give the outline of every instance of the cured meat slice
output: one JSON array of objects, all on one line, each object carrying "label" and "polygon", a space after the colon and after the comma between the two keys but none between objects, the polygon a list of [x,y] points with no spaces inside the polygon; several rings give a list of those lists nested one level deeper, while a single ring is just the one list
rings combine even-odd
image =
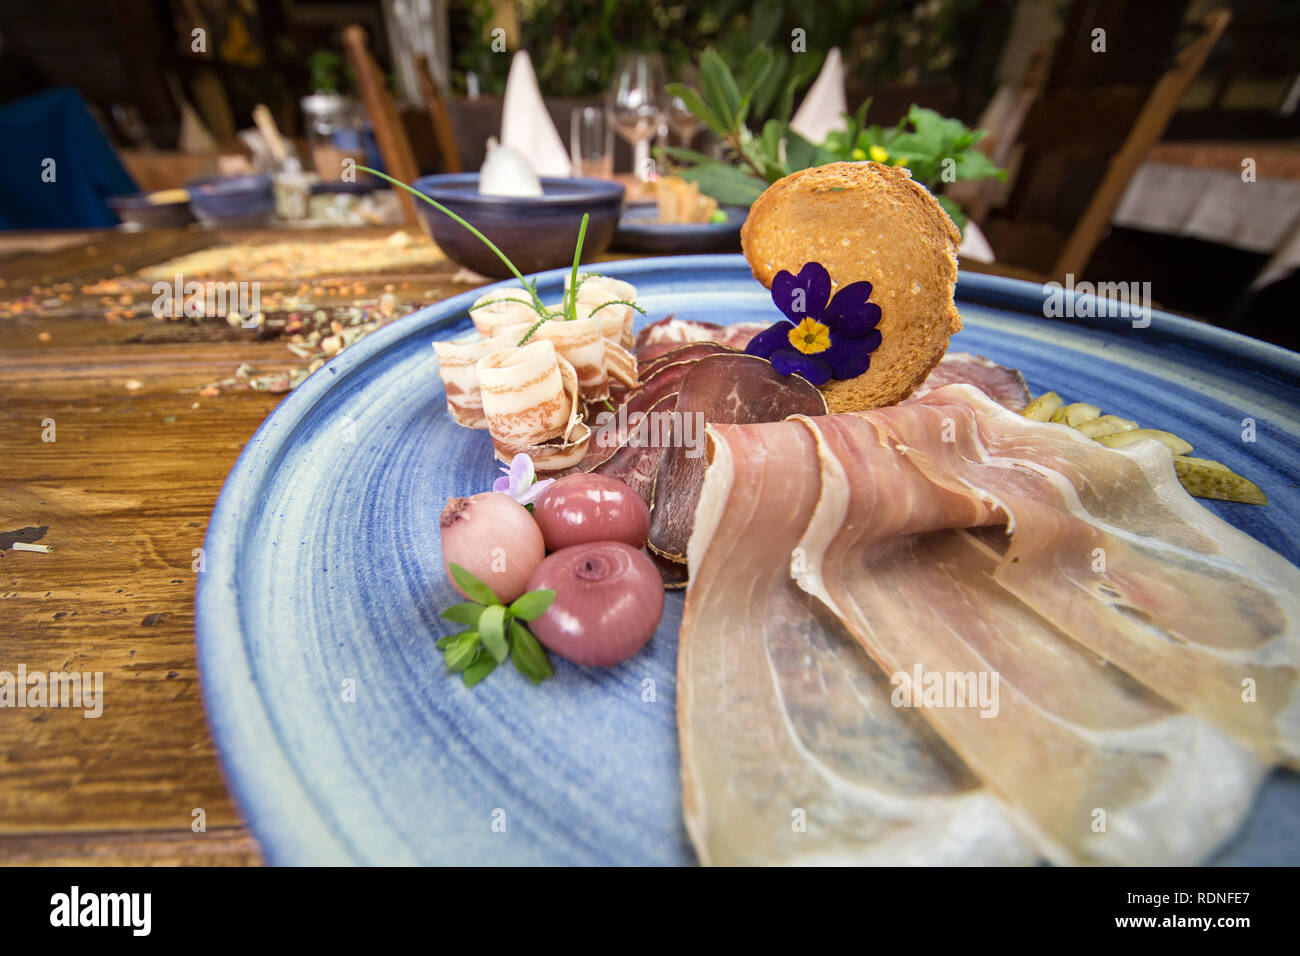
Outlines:
[{"label": "cured meat slice", "polygon": [[902,404],[914,401],[945,385],[957,383],[968,384],[978,388],[995,401],[1014,411],[1024,411],[1031,399],[1028,388],[1019,371],[999,365],[983,357],[967,353],[948,352],[927,377]]},{"label": "cured meat slice", "polygon": [[[954,384],[886,416],[876,416],[913,463],[933,480],[961,484],[996,501],[1008,516],[1013,532],[995,575],[999,583],[1083,645],[1177,705],[1205,718],[1246,743],[1263,761],[1300,765],[1300,569],[1200,506],[1180,487],[1167,448],[1155,442],[1140,442],[1120,450],[1106,449],[1065,426],[1032,422],[1001,408],[976,389]],[[955,442],[938,440],[943,421],[954,423]]]},{"label": "cured meat slice", "polygon": [[746,322],[727,325],[722,328],[719,341],[723,344],[742,351],[757,334],[767,328],[772,323],[760,323]]},{"label": "cured meat slice", "polygon": [[720,354],[739,351],[715,342],[710,341],[694,343],[666,345],[663,353],[652,359],[642,361],[639,367],[640,374],[643,381],[647,379],[660,369],[668,365],[697,360],[711,354]]},{"label": "cured meat slice", "polygon": [[827,411],[823,393],[802,378],[778,374],[766,359],[741,353],[708,356],[696,362],[683,380],[674,412],[671,438],[659,462],[652,494],[649,548],[660,556],[684,563],[705,467],[704,425],[715,423],[751,423],[777,421],[794,414],[821,415]]},{"label": "cured meat slice", "polygon": [[624,435],[616,448],[608,449],[600,462],[586,470],[620,480],[627,484],[649,505],[652,499],[653,484],[664,449],[660,437],[666,428],[671,428],[671,416],[679,394],[671,392],[663,396],[638,419],[628,433]]},{"label": "cured meat slice", "polygon": [[[880,667],[905,688],[904,695],[980,778],[1012,805],[1019,820],[1054,861],[1120,864],[1189,864],[1198,862],[1235,831],[1248,808],[1263,767],[1246,748],[1168,702],[1079,646],[995,580],[1000,558],[960,531],[939,529],[963,527],[961,500],[981,518],[1001,510],[995,498],[918,467],[891,428],[895,419],[918,419],[915,411],[899,408],[867,414],[832,416],[807,421],[817,436],[823,492],[800,544],[808,571],[795,579],[836,613]],[[913,437],[945,445],[937,416]],[[1199,785],[1213,775],[1215,787]]]},{"label": "cured meat slice", "polygon": [[646,325],[637,333],[635,344],[639,356],[644,347],[667,344],[683,344],[702,341],[714,341],[722,327],[716,323],[679,319],[673,315],[669,316]]},{"label": "cured meat slice", "polygon": [[680,635],[677,696],[685,821],[700,860],[707,864],[1009,865],[1033,862],[1036,851],[1009,822],[1008,815],[914,710],[892,707],[890,683],[854,644],[839,622],[791,581],[789,560],[818,499],[819,475],[811,433],[795,422],[710,428],[712,458],[700,498],[699,517],[690,544],[690,577]]},{"label": "cured meat slice", "polygon": [[681,319],[670,316],[643,327],[636,338],[636,349],[639,360],[644,364],[675,348],[689,344],[711,342],[726,346],[741,352],[754,336],[765,329],[768,324],[748,322],[723,325],[709,322]]}]

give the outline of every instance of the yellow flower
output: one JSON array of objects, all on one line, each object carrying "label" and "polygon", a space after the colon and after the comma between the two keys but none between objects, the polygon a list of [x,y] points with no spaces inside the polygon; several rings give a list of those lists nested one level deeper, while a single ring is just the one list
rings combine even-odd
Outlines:
[{"label": "yellow flower", "polygon": [[888,153],[884,148],[878,145],[871,145],[869,149],[869,155],[872,160],[883,164],[888,158]]},{"label": "yellow flower", "polygon": [[867,158],[867,154],[860,148],[854,148],[851,153],[851,159],[857,161],[865,160]]},{"label": "yellow flower", "polygon": [[900,166],[907,166],[909,158],[904,156],[904,157],[897,157],[894,164]]},{"label": "yellow flower", "polygon": [[788,332],[788,339],[793,347],[804,354],[816,354],[824,351],[831,346],[829,327],[811,318],[806,318]]}]

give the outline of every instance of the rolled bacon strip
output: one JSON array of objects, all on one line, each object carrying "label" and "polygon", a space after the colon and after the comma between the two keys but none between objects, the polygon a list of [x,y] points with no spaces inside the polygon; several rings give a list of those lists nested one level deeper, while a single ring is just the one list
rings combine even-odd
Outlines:
[{"label": "rolled bacon strip", "polygon": [[528,454],[538,471],[556,471],[573,466],[583,458],[591,433],[583,421],[577,374],[572,364],[557,352],[555,344],[549,338],[537,338],[521,347],[511,346],[479,358],[476,368],[484,413],[496,456],[501,461],[509,463],[518,452]]},{"label": "rolled bacon strip", "polygon": [[491,338],[500,334],[508,327],[520,325],[530,325],[538,320],[531,297],[525,289],[516,287],[490,291],[479,297],[469,309],[470,317],[479,333],[485,338]]},{"label": "rolled bacon strip", "polygon": [[[600,319],[589,316],[573,320],[553,319],[543,322],[533,331],[530,340],[545,339],[553,342],[556,352],[573,366],[582,398],[587,401],[601,401],[609,397],[609,376],[606,370],[606,340],[603,336]],[[514,336],[517,343],[532,325],[508,328],[503,334]]]},{"label": "rolled bacon strip", "polygon": [[487,339],[476,335],[451,341],[432,343],[438,361],[439,375],[444,385],[448,410],[458,425],[478,429],[489,427],[484,414],[476,365],[483,357],[510,347],[518,340],[505,335]]}]

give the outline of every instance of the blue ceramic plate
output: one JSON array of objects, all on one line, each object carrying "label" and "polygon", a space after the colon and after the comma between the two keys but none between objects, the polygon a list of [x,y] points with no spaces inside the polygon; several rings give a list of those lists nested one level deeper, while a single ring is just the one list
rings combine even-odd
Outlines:
[{"label": "blue ceramic plate", "polygon": [[[464,333],[476,290],[416,312],[348,349],[286,398],[249,442],[227,481],[210,522],[196,601],[197,643],[206,706],[231,788],[271,863],[674,864],[693,862],[680,811],[673,672],[682,593],[669,593],[663,624],[645,651],[613,670],[586,670],[555,660],[556,678],[535,689],[507,666],[470,691],[444,670],[433,640],[448,630],[437,614],[456,598],[442,575],[437,519],[446,498],[488,489],[497,473],[486,433],[453,426],[434,367],[432,340]],[[966,327],[952,345],[1021,369],[1035,393],[1053,388],[1070,400],[1088,400],[1190,437],[1201,455],[1221,460],[1258,483],[1272,500],[1268,507],[1212,503],[1208,506],[1294,561],[1300,561],[1300,493],[1295,480],[1295,450],[1300,444],[1300,355],[1159,312],[1145,330],[1119,319],[1046,320],[1040,287],[978,275],[962,275],[957,292]],[[707,321],[776,320],[778,313],[740,255],[613,262],[601,267],[636,284],[650,321],[673,312]],[[1293,863],[1300,859],[1300,776],[1275,772],[1246,827],[1218,858],[1223,863]],[[542,275],[542,294],[559,295],[563,272]],[[1255,442],[1241,439],[1246,418],[1254,421]]]},{"label": "blue ceramic plate", "polygon": [[619,221],[612,248],[623,251],[651,254],[688,254],[734,252],[740,250],[740,230],[748,214],[748,206],[723,206],[719,207],[727,216],[727,221],[719,223],[663,223],[658,221],[658,206],[653,203],[637,203],[626,206]]}]

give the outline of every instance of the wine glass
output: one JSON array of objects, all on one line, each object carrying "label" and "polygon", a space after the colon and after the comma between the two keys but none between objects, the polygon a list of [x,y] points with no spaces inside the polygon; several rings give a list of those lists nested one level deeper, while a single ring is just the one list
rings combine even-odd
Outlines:
[{"label": "wine glass", "polygon": [[609,100],[610,113],[616,130],[634,149],[634,169],[641,182],[649,182],[655,178],[655,170],[650,155],[650,142],[665,121],[665,70],[662,58],[658,53],[627,53],[621,55],[616,63]]},{"label": "wine glass", "polygon": [[[667,118],[669,126],[679,139],[682,147],[689,148],[695,136],[704,127],[705,123],[689,110],[681,97],[672,96],[667,107]],[[691,64],[687,64],[682,71],[678,81],[685,86],[698,89],[699,85],[698,68]]]}]

